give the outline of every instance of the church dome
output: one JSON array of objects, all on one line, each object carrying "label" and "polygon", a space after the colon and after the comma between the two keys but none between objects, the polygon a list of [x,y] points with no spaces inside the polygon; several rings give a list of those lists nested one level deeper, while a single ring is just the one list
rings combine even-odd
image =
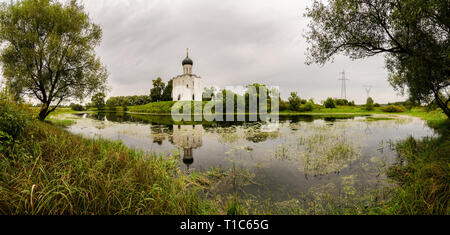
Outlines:
[{"label": "church dome", "polygon": [[193,65],[193,61],[187,56],[182,62],[183,67],[185,65]]}]

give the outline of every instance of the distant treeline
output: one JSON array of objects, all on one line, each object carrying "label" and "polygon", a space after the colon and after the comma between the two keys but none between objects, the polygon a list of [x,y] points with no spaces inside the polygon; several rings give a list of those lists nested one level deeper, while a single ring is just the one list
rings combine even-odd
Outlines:
[{"label": "distant treeline", "polygon": [[106,106],[111,108],[119,106],[133,106],[144,105],[149,103],[152,102],[151,96],[149,95],[135,95],[133,96],[126,96],[110,97],[106,102]]}]

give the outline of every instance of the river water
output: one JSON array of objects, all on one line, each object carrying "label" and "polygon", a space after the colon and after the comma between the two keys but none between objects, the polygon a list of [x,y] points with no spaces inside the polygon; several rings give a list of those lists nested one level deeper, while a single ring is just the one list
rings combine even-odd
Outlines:
[{"label": "river water", "polygon": [[396,154],[394,147],[395,143],[408,137],[420,138],[436,135],[421,119],[404,116],[382,118],[363,116],[344,116],[338,117],[313,115],[289,116],[281,116],[278,125],[259,122],[235,122],[178,124],[173,122],[170,116],[160,116],[117,113],[87,113],[85,114],[65,114],[59,118],[75,119],[77,123],[67,128],[70,132],[87,137],[120,140],[127,146],[148,152],[164,155],[176,154],[180,158],[180,169],[184,172],[234,172],[233,180],[223,182],[216,186],[217,191],[223,193],[235,192],[260,201],[265,200],[275,203],[288,202],[306,195],[316,198],[330,195],[346,200],[383,187],[388,183],[382,171],[395,162]]}]

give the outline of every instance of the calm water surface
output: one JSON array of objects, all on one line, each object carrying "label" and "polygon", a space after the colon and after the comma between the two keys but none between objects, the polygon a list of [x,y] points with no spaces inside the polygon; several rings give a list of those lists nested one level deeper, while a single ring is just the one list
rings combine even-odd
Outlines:
[{"label": "calm water surface", "polygon": [[392,120],[369,121],[367,117],[334,118],[317,116],[296,116],[280,117],[279,126],[256,122],[224,123],[195,123],[187,125],[175,125],[169,116],[136,115],[120,113],[93,113],[78,115],[65,115],[61,118],[75,118],[77,123],[67,128],[70,132],[88,137],[122,140],[125,145],[154,153],[169,155],[175,153],[179,155],[181,169],[185,172],[205,172],[212,169],[218,169],[225,171],[231,169],[241,172],[244,179],[217,185],[218,190],[224,192],[237,192],[244,195],[280,202],[288,201],[300,195],[319,195],[324,192],[343,197],[349,197],[382,187],[386,184],[385,176],[380,173],[382,169],[395,161],[396,154],[393,148],[393,144],[410,136],[417,138],[436,135],[421,119],[409,117],[396,117]]}]

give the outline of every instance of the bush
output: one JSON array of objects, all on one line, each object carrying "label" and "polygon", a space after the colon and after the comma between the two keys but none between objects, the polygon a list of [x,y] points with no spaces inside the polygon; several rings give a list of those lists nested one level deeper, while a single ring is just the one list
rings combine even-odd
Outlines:
[{"label": "bush", "polygon": [[0,101],[0,135],[1,133],[0,139],[2,143],[8,139],[16,139],[20,137],[23,133],[27,126],[30,119],[31,119],[31,115],[29,111],[23,108],[12,102],[8,101]]},{"label": "bush", "polygon": [[335,101],[336,105],[343,105],[341,106],[345,105],[348,105],[349,104],[348,100],[344,99],[336,99]]},{"label": "bush", "polygon": [[374,107],[380,107],[382,106],[378,103],[376,103],[375,102]]},{"label": "bush", "polygon": [[392,113],[399,113],[407,111],[405,110],[407,109],[401,106],[390,105],[385,107],[384,108],[383,106],[382,111]]},{"label": "bush", "polygon": [[70,107],[73,111],[84,111],[84,107],[83,106],[79,104],[72,103],[71,102]]},{"label": "bush", "polygon": [[332,98],[328,98],[324,103],[325,108],[336,108],[336,104],[334,100]]},{"label": "bush", "polygon": [[355,106],[355,101],[352,101],[347,104],[350,106]]},{"label": "bush", "polygon": [[299,111],[302,112],[312,111],[314,107],[314,106],[311,102],[307,102],[306,104],[300,106],[300,107]]},{"label": "bush", "polygon": [[290,96],[291,95],[288,99],[289,105],[289,109],[293,111],[300,111],[301,104],[302,102],[300,98],[296,92],[291,92]]},{"label": "bush", "polygon": [[279,104],[279,111],[284,111],[289,109],[289,106],[288,102],[284,101],[280,99]]},{"label": "bush", "polygon": [[374,109],[374,102],[372,98],[370,97],[369,97],[366,102],[366,110],[371,111]]}]

